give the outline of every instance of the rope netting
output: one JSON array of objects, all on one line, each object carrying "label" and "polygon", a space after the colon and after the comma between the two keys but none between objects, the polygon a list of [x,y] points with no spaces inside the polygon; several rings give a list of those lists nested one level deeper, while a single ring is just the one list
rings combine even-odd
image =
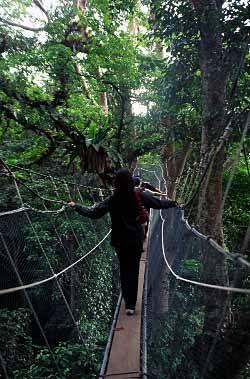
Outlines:
[{"label": "rope netting", "polygon": [[64,205],[67,201],[84,202],[88,205],[93,204],[90,189],[80,188],[73,184],[58,183],[51,178],[44,180],[33,175],[24,178],[31,189],[42,197],[32,196],[31,192],[16,180],[14,174],[0,178],[3,190],[3,199],[0,209],[0,310],[1,337],[0,346],[0,378],[83,378],[95,378],[100,370],[102,357],[113,316],[113,312],[119,292],[117,286],[117,262],[109,243],[109,221],[106,217],[93,221],[82,217]]},{"label": "rope netting", "polygon": [[[1,328],[6,325],[0,345],[0,377],[13,378],[93,378],[97,376],[117,297],[117,281],[113,279],[117,272],[117,263],[108,243],[107,218],[92,222],[67,209],[65,203],[69,201],[84,202],[89,205],[103,197],[96,187],[92,188],[49,176],[43,177],[31,171],[17,177],[10,172],[2,177],[3,199],[0,210],[0,318]],[[250,265],[240,256],[225,251],[212,240],[201,235],[186,222],[183,209],[177,208],[164,211],[152,211],[149,241],[149,252],[145,287],[142,336],[142,372],[145,377],[161,379],[227,378],[246,379],[249,375],[250,339],[249,326]],[[139,167],[137,174],[164,191],[164,181],[160,167]],[[188,170],[186,177],[178,190],[185,200],[190,198],[197,174]]]},{"label": "rope netting", "polygon": [[[249,377],[250,351],[250,334],[249,330],[250,312],[250,264],[239,255],[230,253],[224,250],[213,241],[191,228],[185,218],[183,209],[178,208],[161,211],[152,211],[151,216],[151,221],[148,252],[146,292],[144,299],[144,331],[142,345],[142,371],[148,373],[144,377],[159,379],[191,379],[230,378],[245,379]],[[162,183],[160,170],[151,168],[141,170],[142,179],[149,181],[159,187]]]}]

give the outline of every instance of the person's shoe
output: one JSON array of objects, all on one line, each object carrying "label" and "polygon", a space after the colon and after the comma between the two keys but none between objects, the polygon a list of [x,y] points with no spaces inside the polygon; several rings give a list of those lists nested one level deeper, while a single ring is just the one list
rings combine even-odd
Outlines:
[{"label": "person's shoe", "polygon": [[130,316],[133,315],[134,315],[135,312],[134,309],[126,309],[126,314]]}]

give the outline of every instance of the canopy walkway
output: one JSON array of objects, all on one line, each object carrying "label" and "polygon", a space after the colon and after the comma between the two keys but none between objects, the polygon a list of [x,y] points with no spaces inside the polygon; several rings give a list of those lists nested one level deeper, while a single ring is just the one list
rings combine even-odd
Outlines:
[{"label": "canopy walkway", "polygon": [[[173,379],[248,378],[250,357],[249,306],[250,284],[249,280],[250,264],[239,255],[230,253],[218,246],[211,238],[204,236],[189,225],[182,208],[151,212],[150,231],[141,265],[138,303],[135,316],[126,316],[117,285],[117,261],[108,244],[109,232],[107,218],[93,222],[69,211],[64,204],[68,200],[93,202],[93,193],[98,189],[74,183],[61,182],[50,177],[51,186],[44,191],[43,178],[33,172],[30,176],[30,188],[22,187],[22,179],[10,175],[5,178],[11,191],[11,198],[0,208],[0,251],[1,257],[0,300],[1,310],[9,310],[9,318],[14,310],[30,308],[32,337],[38,346],[44,347],[55,378],[114,378],[123,379],[142,378]],[[57,346],[67,346],[68,340],[93,353],[93,362],[76,362],[73,371],[67,375],[65,365],[59,358]],[[9,346],[0,351],[0,372],[3,378],[14,377],[14,369],[10,368]],[[147,170],[141,168],[141,175],[161,187],[164,183],[159,169]],[[100,342],[97,334],[106,330],[106,343]],[[12,208],[13,196],[21,203],[18,209]],[[31,191],[39,196],[39,201],[31,201]],[[97,228],[103,231],[102,235],[96,235]],[[99,356],[99,367],[94,357]]]}]

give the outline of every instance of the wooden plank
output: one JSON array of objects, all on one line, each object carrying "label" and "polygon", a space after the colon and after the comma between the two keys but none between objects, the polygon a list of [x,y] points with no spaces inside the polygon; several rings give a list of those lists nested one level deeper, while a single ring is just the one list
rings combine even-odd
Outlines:
[{"label": "wooden plank", "polygon": [[[138,295],[135,313],[133,316],[127,316],[125,312],[125,305],[123,300],[120,309],[112,343],[108,365],[105,377],[110,378],[125,379],[140,378],[140,344],[141,322],[142,299],[144,279],[146,253],[143,253],[140,263],[138,290]],[[144,249],[146,252],[146,245]]]}]

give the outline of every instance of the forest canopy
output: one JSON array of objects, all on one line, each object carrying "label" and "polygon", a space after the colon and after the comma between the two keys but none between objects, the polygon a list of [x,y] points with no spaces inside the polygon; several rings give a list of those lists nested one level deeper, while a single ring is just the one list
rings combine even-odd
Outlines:
[{"label": "forest canopy", "polygon": [[[168,197],[187,205],[185,212],[190,221],[201,233],[214,239],[219,245],[250,260],[250,70],[250,5],[248,1],[198,0],[62,0],[0,0],[0,175],[1,187],[0,202],[1,212],[18,208],[20,204],[17,188],[21,189],[26,204],[38,209],[57,209],[59,203],[70,201],[73,197],[89,206],[107,196],[112,188],[113,174],[121,167],[149,169],[161,165]],[[59,329],[67,330],[69,338],[58,343],[58,330],[52,343],[56,362],[64,357],[66,372],[72,355],[76,358],[75,362],[92,358],[91,367],[80,367],[95,378],[108,326],[111,320],[111,310],[114,300],[110,294],[113,284],[114,258],[110,250],[100,268],[96,257],[79,272],[75,271],[63,284],[68,292],[74,315],[81,325],[86,347],[82,350],[75,335],[69,331],[69,319],[59,321]],[[17,303],[21,306],[0,306],[0,330],[7,322],[7,327],[2,336],[4,343],[8,343],[10,377],[41,378],[46,370],[50,373],[49,351],[31,330],[34,319],[19,297]],[[82,254],[82,249],[98,242],[97,235],[108,232],[106,221],[92,227],[71,216],[54,224],[37,216],[34,220],[35,230],[48,250],[58,270]],[[25,222],[25,238],[31,243],[25,260],[26,268],[39,261],[38,280],[41,272],[50,275],[48,266],[40,262],[40,254]],[[24,221],[20,218],[7,235],[11,242],[15,231],[19,237],[13,241],[18,245],[17,262],[27,247],[22,238],[19,223]],[[89,313],[85,304],[91,301],[95,295],[102,310],[103,324],[99,333],[97,324],[98,312]],[[90,290],[77,289],[77,283],[86,277],[88,266],[95,275]],[[224,260],[215,272],[216,280],[228,281],[227,267]],[[57,288],[47,288],[52,306],[61,307]],[[44,316],[43,326],[50,332],[59,314],[48,319]],[[214,260],[208,256],[204,270],[204,277],[214,270]],[[62,259],[60,240],[66,245],[67,255]],[[77,365],[70,368],[71,375],[80,375]],[[6,269],[0,266],[4,280],[9,280]],[[46,301],[39,311],[45,314],[49,306]],[[81,294],[83,300],[78,309],[75,300]],[[75,229],[81,236],[78,243],[73,235]],[[40,295],[38,290],[34,292],[35,304]],[[14,174],[19,181],[15,185],[11,179]],[[100,198],[98,190],[100,186],[105,190]],[[214,303],[222,305],[219,295]],[[13,340],[6,342],[13,333]],[[52,228],[57,236],[52,236]]]}]

